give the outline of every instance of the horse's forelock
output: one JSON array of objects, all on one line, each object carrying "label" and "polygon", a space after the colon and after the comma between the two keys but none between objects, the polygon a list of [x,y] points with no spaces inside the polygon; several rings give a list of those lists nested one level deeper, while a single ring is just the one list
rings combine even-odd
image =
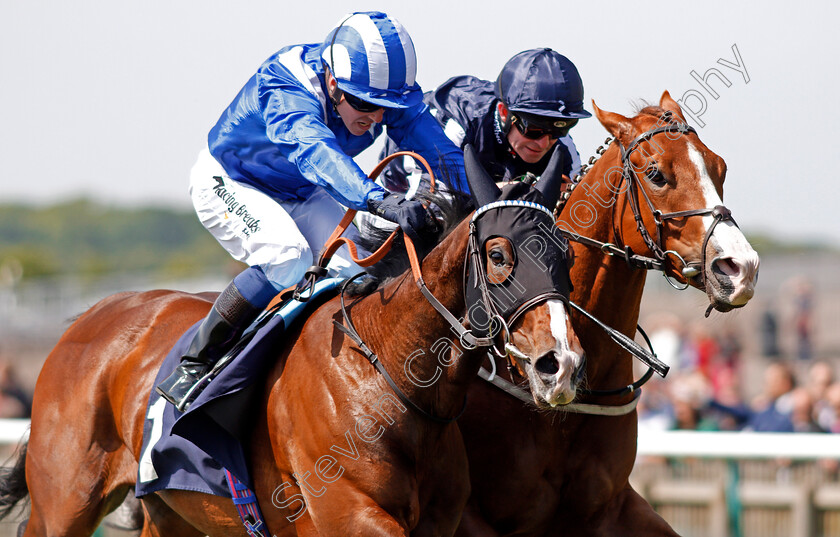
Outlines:
[{"label": "horse's forelock", "polygon": [[651,104],[645,101],[641,101],[641,104],[638,104],[635,110],[635,114],[638,116],[645,115],[650,116],[657,119],[663,116],[667,111],[659,105]]}]

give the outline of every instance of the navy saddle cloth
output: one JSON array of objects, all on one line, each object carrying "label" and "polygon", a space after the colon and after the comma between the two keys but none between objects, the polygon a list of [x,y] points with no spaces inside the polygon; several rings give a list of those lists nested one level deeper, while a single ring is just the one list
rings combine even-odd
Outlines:
[{"label": "navy saddle cloth", "polygon": [[[273,365],[277,346],[286,330],[304,310],[310,310],[335,295],[344,279],[332,278],[317,282],[308,302],[289,301],[279,311],[267,317],[244,348],[195,399],[183,414],[152,390],[147,407],[143,436],[143,446],[135,491],[137,498],[159,490],[170,489],[197,491],[231,498],[225,475],[225,468],[249,487],[253,487],[242,442],[249,434],[255,399],[261,395],[266,373]],[[198,328],[200,321],[186,331],[166,357],[156,377],[155,386],[175,369]]]}]

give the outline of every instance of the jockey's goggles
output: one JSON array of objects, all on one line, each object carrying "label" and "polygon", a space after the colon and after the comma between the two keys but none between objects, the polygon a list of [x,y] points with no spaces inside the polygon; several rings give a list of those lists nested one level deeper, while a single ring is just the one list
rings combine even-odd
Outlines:
[{"label": "jockey's goggles", "polygon": [[570,129],[577,124],[578,119],[566,119],[550,118],[535,116],[530,116],[520,113],[516,114],[512,114],[511,122],[523,136],[529,139],[536,140],[540,139],[545,136],[555,139],[560,138],[567,135]]},{"label": "jockey's goggles", "polygon": [[384,108],[383,106],[365,101],[347,92],[343,92],[343,95],[347,103],[355,110],[364,113],[372,113]]}]

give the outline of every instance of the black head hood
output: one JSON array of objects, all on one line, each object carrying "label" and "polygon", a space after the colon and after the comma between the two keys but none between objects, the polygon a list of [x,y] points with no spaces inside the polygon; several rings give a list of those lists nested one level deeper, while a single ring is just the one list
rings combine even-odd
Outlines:
[{"label": "black head hood", "polygon": [[[515,322],[519,314],[532,305],[550,299],[568,300],[571,287],[568,266],[568,242],[559,233],[550,209],[557,200],[551,192],[551,177],[545,174],[534,187],[524,183],[512,183],[500,191],[492,180],[472,186],[477,182],[473,176],[482,174],[471,161],[474,155],[468,148],[465,152],[465,161],[478,208],[471,223],[471,258],[467,266],[466,301],[469,306],[468,317],[473,331],[478,335],[485,336],[498,329],[490,321],[498,315],[509,325]],[[513,268],[505,280],[494,284],[488,280],[485,262],[487,241],[496,237],[506,238],[513,248]]]}]

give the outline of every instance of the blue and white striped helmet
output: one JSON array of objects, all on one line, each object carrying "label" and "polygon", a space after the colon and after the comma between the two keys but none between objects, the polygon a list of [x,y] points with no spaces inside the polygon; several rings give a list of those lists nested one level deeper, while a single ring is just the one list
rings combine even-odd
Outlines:
[{"label": "blue and white striped helmet", "polygon": [[340,89],[365,101],[391,108],[406,108],[422,101],[422,91],[415,81],[416,71],[416,58],[413,43],[405,28],[395,19],[381,12],[357,12],[345,16],[335,28],[329,32],[323,44],[321,56],[335,78]]}]

